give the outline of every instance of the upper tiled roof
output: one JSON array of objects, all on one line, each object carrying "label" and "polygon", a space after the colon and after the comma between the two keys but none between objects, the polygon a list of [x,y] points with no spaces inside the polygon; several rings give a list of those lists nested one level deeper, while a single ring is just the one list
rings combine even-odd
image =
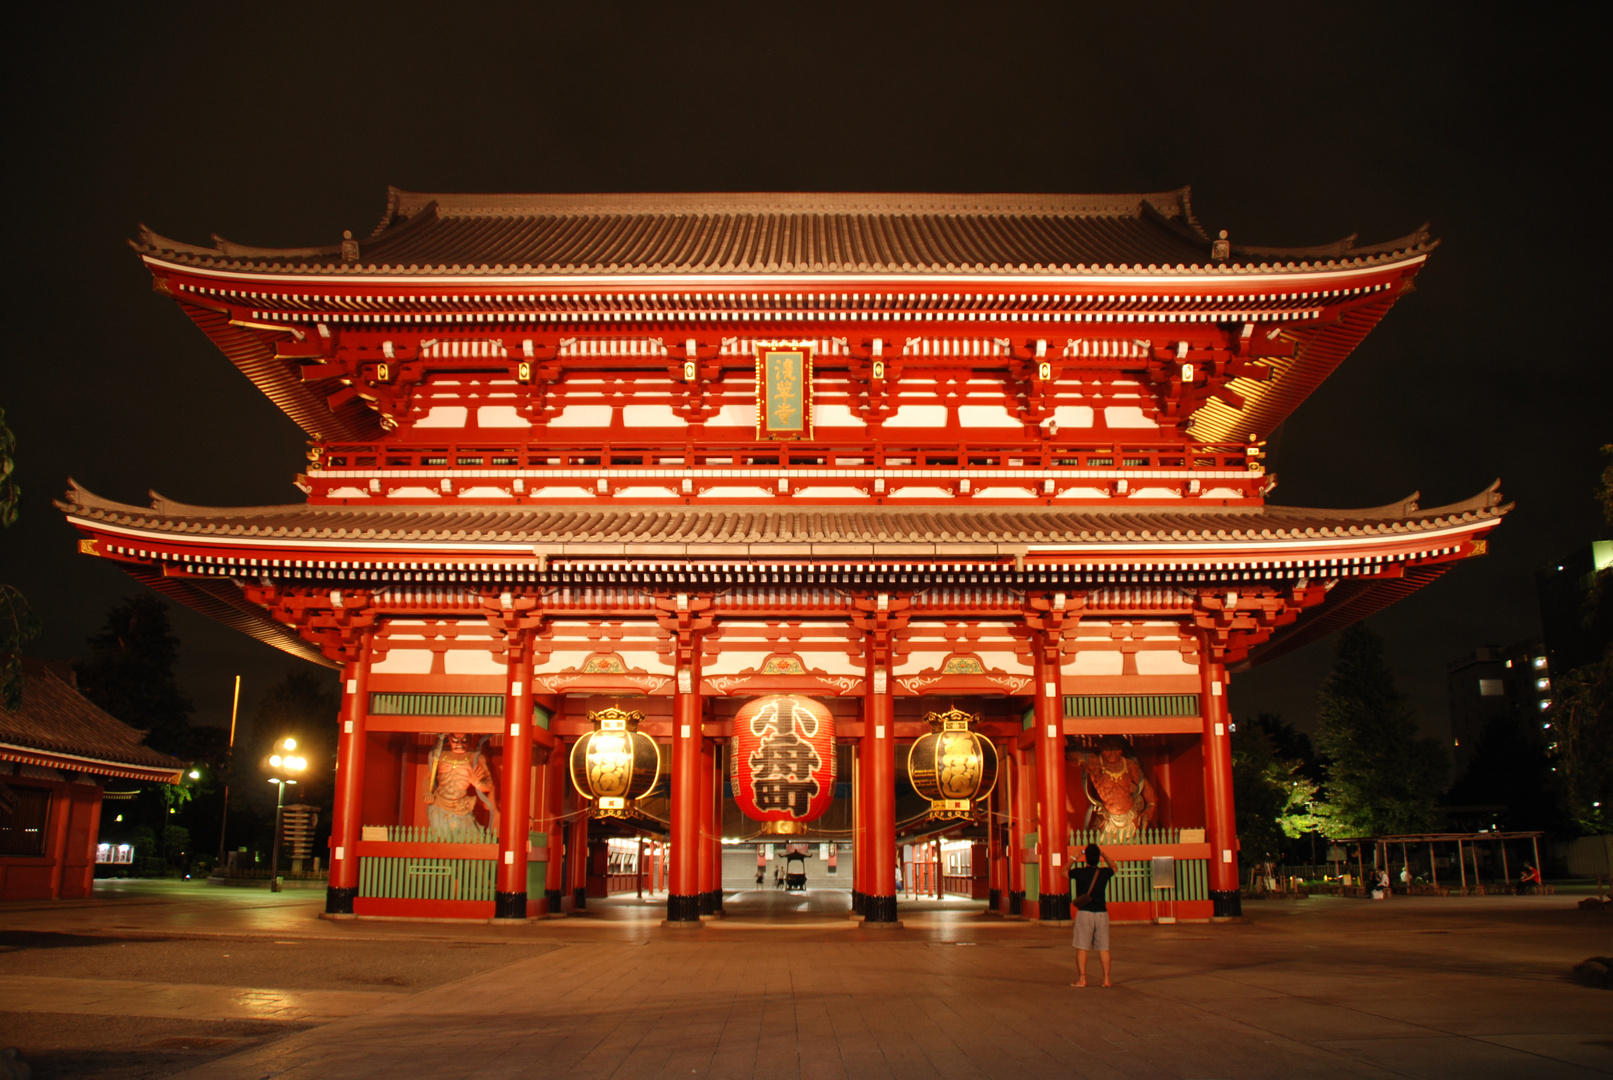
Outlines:
[{"label": "upper tiled roof", "polygon": [[709,273],[1077,273],[1312,269],[1365,265],[1424,249],[1431,243],[1423,230],[1381,246],[1356,248],[1353,236],[1318,248],[1231,247],[1230,258],[1215,260],[1211,238],[1194,219],[1186,187],[1170,192],[1120,195],[784,193],[592,194],[473,195],[412,193],[390,188],[386,213],[376,231],[362,241],[295,249],[249,247],[215,237],[213,248],[173,241],[143,228],[135,247],[146,254],[183,264],[257,272],[383,275]]},{"label": "upper tiled roof", "polygon": [[82,772],[104,772],[97,766],[105,763],[178,773],[185,765],[178,759],[143,745],[143,733],[114,718],[84,697],[56,665],[30,658],[24,658],[25,683],[21,706],[16,712],[0,708],[0,743],[83,760]]},{"label": "upper tiled roof", "polygon": [[135,507],[98,497],[75,484],[58,507],[84,520],[171,534],[183,539],[240,538],[366,545],[379,542],[502,543],[548,547],[559,553],[585,554],[601,545],[653,545],[671,555],[670,545],[746,547],[751,557],[766,557],[784,545],[812,545],[814,555],[845,545],[934,545],[936,555],[955,544],[1018,546],[1057,543],[1248,543],[1415,533],[1501,517],[1507,510],[1494,486],[1462,504],[1419,510],[1415,496],[1388,506],[1357,510],[1285,507],[1081,509],[825,508],[775,509],[741,506],[642,508],[352,506],[299,504],[226,508],[192,506],[154,496],[152,508]]}]

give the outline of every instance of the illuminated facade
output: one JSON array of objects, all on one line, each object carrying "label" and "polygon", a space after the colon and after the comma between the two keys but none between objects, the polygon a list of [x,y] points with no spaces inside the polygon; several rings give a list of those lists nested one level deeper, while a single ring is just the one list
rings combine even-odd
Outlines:
[{"label": "illuminated facade", "polygon": [[[137,245],[160,293],[174,301],[312,440],[299,504],[244,508],[115,504],[76,487],[62,505],[89,555],[112,560],[168,596],[284,650],[343,671],[329,913],[517,918],[566,910],[584,883],[588,824],[567,781],[566,752],[607,705],[642,713],[639,729],[670,750],[661,788],[670,847],[668,921],[691,925],[720,904],[725,751],[745,702],[775,693],[813,699],[829,711],[853,800],[839,841],[852,841],[852,905],[873,925],[897,919],[898,791],[925,713],[964,708],[999,752],[985,840],[990,902],[1006,913],[1068,919],[1067,859],[1089,834],[1122,843],[1127,881],[1159,854],[1178,859],[1178,917],[1234,916],[1240,910],[1225,691],[1230,671],[1275,657],[1360,619],[1479,552],[1504,509],[1492,488],[1457,506],[1308,509],[1269,504],[1263,439],[1339,364],[1408,288],[1433,246],[1422,232],[1375,248],[1248,249],[1200,229],[1185,190],[1145,195],[424,195],[393,190],[375,233],[322,248],[196,247],[144,232]],[[432,837],[422,797],[431,751],[444,733],[467,733],[495,788],[473,839]],[[411,873],[427,858],[458,867],[429,881]],[[1111,906],[1117,917],[1147,917],[1142,895]],[[595,822],[598,850],[620,825]]]}]

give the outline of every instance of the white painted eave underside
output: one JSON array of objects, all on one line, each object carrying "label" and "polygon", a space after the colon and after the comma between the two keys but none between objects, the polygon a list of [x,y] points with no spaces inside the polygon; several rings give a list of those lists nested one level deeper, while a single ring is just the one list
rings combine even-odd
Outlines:
[{"label": "white painted eave underside", "polygon": [[1320,280],[1351,280],[1424,263],[1426,252],[1395,259],[1386,259],[1358,267],[1260,270],[1243,266],[1199,272],[1128,273],[1096,269],[1086,272],[1049,271],[1044,273],[921,272],[723,273],[599,273],[349,274],[269,273],[199,267],[142,254],[146,265],[180,275],[265,284],[343,286],[524,287],[559,289],[649,287],[730,289],[751,286],[873,286],[1014,285],[1027,287],[1112,285],[1172,288],[1253,284],[1267,288],[1304,284],[1314,288]]}]

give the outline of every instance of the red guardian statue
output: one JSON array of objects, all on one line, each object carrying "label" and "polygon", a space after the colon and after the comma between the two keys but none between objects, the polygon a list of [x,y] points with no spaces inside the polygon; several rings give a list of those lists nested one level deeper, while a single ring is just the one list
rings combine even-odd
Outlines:
[{"label": "red guardian statue", "polygon": [[437,744],[430,756],[426,795],[429,831],[433,840],[470,842],[469,834],[476,831],[475,804],[479,801],[489,810],[488,830],[496,832],[498,824],[492,777],[483,755],[486,737],[474,750],[470,749],[469,736],[463,733],[439,735]]}]

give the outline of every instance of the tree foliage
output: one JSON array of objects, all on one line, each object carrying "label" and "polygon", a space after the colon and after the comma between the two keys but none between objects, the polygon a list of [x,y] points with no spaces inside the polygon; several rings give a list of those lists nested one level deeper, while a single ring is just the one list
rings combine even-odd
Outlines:
[{"label": "tree foliage", "polygon": [[151,593],[144,593],[121,600],[110,609],[102,629],[88,640],[92,650],[89,659],[75,665],[81,691],[109,714],[147,733],[146,744],[157,749],[186,758],[193,747],[189,718],[194,706],[179,690],[174,676],[180,642],[171,630],[166,603]]},{"label": "tree foliage", "polygon": [[1327,764],[1326,796],[1318,805],[1328,836],[1345,837],[1426,831],[1434,825],[1436,800],[1449,767],[1445,748],[1439,740],[1420,736],[1410,703],[1398,689],[1385,659],[1383,638],[1359,624],[1344,631],[1337,642],[1334,666],[1319,693],[1317,745]]},{"label": "tree foliage", "polygon": [[1238,833],[1243,852],[1252,859],[1277,859],[1285,842],[1320,830],[1321,822],[1313,807],[1319,785],[1305,773],[1310,766],[1309,740],[1275,715],[1261,714],[1256,720],[1238,725],[1232,736],[1233,781]]},{"label": "tree foliage", "polygon": [[289,736],[298,741],[298,754],[308,760],[307,772],[298,778],[298,786],[287,792],[287,801],[326,806],[332,793],[335,761],[335,724],[340,705],[339,692],[328,674],[294,671],[264,691],[251,713],[237,742],[232,769],[232,804],[260,813],[273,813],[275,789],[265,782],[264,762],[274,752],[277,741]]},{"label": "tree foliage", "polygon": [[[0,584],[0,702],[8,711],[20,708],[24,678],[21,656],[23,646],[42,632],[42,624],[22,594],[12,586]],[[18,517],[21,493],[15,479],[15,437],[6,424],[4,410],[0,408],[0,527],[10,527]]]},{"label": "tree foliage", "polygon": [[1585,665],[1553,680],[1552,722],[1558,735],[1557,767],[1564,788],[1568,811],[1582,830],[1590,834],[1606,833],[1613,825],[1613,645],[1609,646],[1600,662]]}]

